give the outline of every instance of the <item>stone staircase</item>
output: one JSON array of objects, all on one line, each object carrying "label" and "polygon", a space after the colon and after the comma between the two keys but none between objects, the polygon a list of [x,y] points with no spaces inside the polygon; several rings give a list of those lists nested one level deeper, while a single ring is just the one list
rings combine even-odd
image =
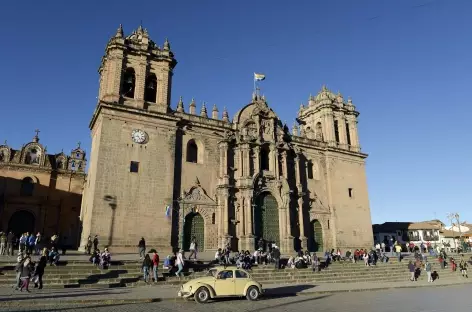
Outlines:
[{"label": "stone staircase", "polygon": [[[369,282],[384,283],[407,280],[409,276],[407,265],[409,258],[407,257],[400,263],[393,257],[389,263],[378,263],[377,266],[365,267],[363,263],[336,262],[319,272],[314,272],[310,269],[290,269],[274,270],[273,265],[254,267],[251,274],[255,279],[263,284],[302,284],[325,283]],[[137,261],[114,261],[108,270],[101,270],[86,261],[61,262],[59,266],[47,266],[43,278],[45,288],[71,288],[88,287],[92,288],[129,287],[144,285],[141,270],[141,263]],[[186,281],[206,274],[205,270],[209,266],[205,264],[197,264],[189,263],[186,267],[191,267],[181,280],[174,276],[162,275],[163,269],[159,271],[159,285],[178,285]],[[14,262],[4,262],[0,261],[0,287],[11,287],[15,282]],[[441,270],[436,259],[430,259],[434,270],[438,271],[440,279],[460,279],[460,272],[453,272],[449,269]],[[424,275],[419,279],[425,279]]]}]

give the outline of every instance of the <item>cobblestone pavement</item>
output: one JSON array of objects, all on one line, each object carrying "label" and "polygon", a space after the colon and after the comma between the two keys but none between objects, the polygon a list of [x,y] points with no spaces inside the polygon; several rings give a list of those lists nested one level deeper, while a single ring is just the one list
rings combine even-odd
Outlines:
[{"label": "cobblestone pavement", "polygon": [[204,305],[199,305],[192,301],[188,302],[177,300],[141,304],[93,305],[63,305],[59,307],[38,308],[28,307],[10,307],[4,308],[0,307],[0,311],[27,311],[31,312],[42,311],[50,312],[55,311],[81,312],[85,311],[90,312],[146,312],[150,311],[175,312],[189,311],[200,312],[224,311],[231,312],[242,312],[246,311],[259,312],[277,312],[308,311],[327,312],[336,311],[391,312],[403,311],[408,312],[441,312],[451,310],[455,312],[470,312],[470,304],[467,299],[472,291],[472,284],[433,288],[399,289],[392,290],[356,293],[343,293],[330,295],[302,296],[268,299],[252,302],[243,299],[215,301]]}]

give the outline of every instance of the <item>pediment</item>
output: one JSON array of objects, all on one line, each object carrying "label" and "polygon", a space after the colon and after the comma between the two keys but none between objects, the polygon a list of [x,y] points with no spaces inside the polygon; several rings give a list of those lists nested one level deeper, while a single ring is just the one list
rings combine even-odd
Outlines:
[{"label": "pediment", "polygon": [[209,205],[216,206],[217,204],[211,197],[207,195],[206,191],[200,186],[194,186],[188,191],[190,192],[186,192],[183,198],[183,202],[185,203],[199,205]]}]

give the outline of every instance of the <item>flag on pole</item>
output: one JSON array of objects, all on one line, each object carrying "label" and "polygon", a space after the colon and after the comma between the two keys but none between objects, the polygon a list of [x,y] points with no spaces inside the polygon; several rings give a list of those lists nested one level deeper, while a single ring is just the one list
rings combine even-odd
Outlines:
[{"label": "flag on pole", "polygon": [[165,214],[167,218],[170,218],[170,214],[171,210],[169,205],[166,206]]},{"label": "flag on pole", "polygon": [[254,81],[261,81],[265,80],[265,75],[260,73],[254,73]]}]

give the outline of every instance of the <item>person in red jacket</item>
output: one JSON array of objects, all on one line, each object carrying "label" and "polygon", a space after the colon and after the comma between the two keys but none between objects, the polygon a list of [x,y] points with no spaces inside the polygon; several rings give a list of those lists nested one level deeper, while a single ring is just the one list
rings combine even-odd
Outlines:
[{"label": "person in red jacket", "polygon": [[159,255],[158,255],[156,250],[154,250],[153,253],[152,261],[153,265],[153,269],[154,281],[156,284],[158,280],[158,273],[159,259]]}]

